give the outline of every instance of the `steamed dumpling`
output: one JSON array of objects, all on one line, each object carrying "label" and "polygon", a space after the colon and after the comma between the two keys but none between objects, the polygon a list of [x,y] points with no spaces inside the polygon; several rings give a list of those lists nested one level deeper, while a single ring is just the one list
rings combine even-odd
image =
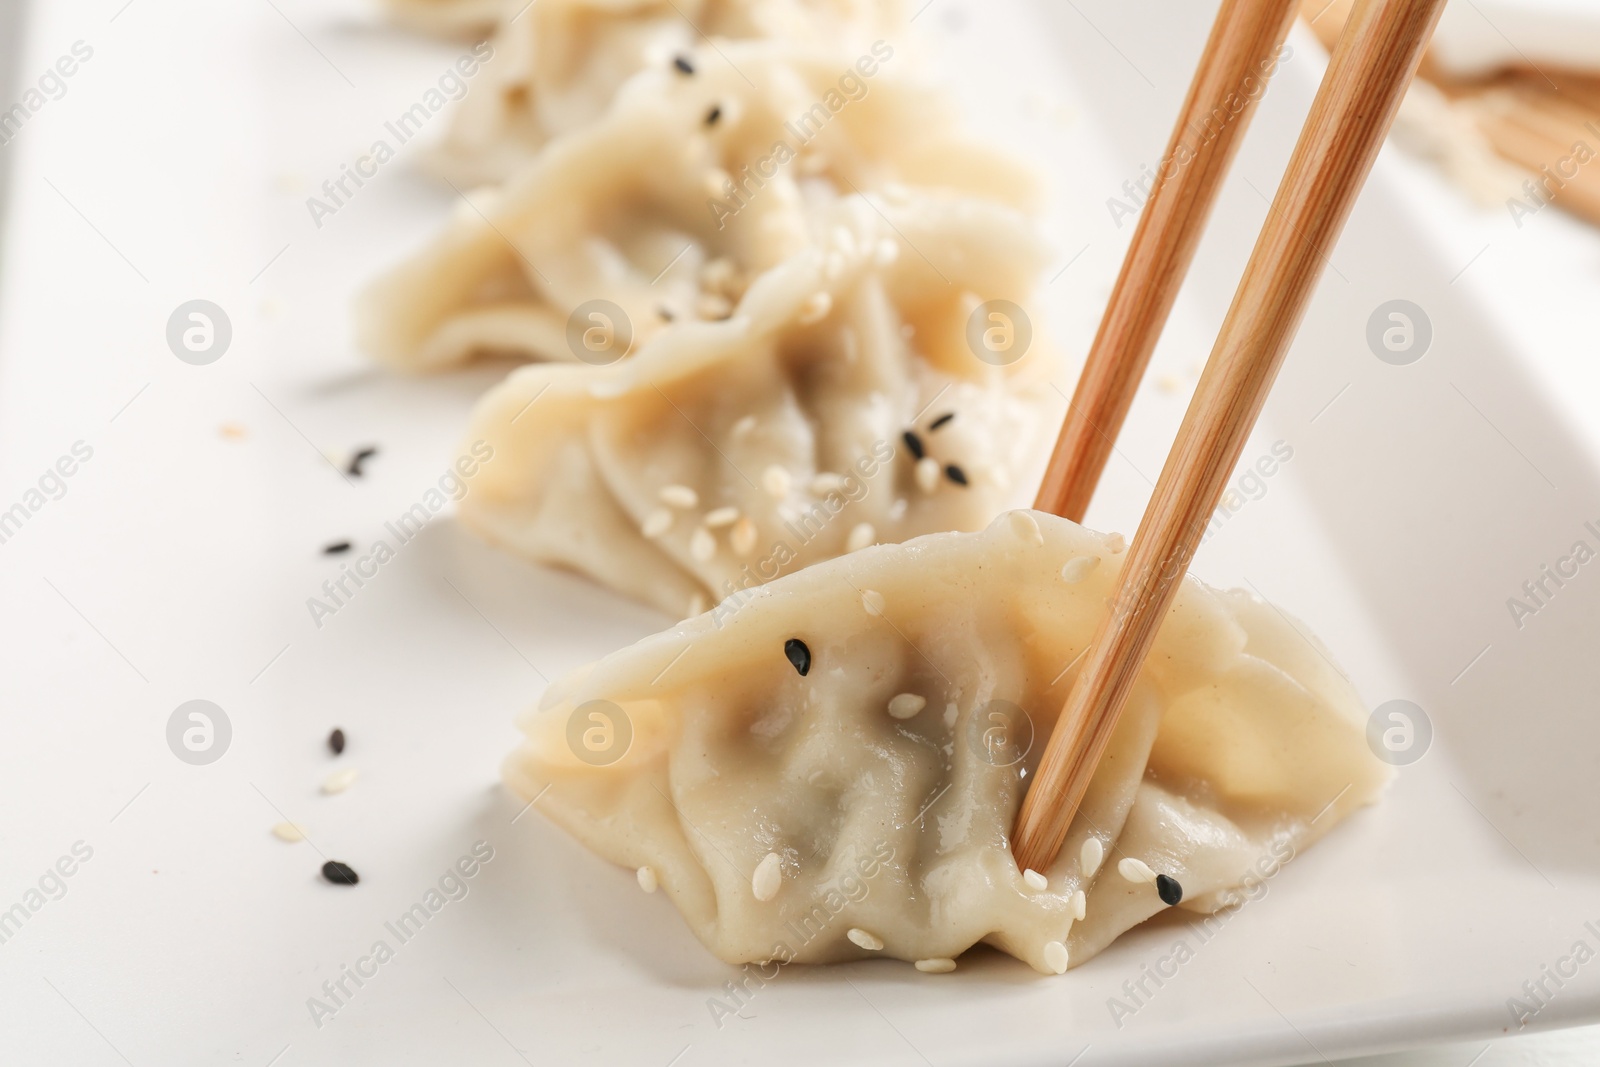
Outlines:
[{"label": "steamed dumpling", "polygon": [[629,358],[605,365],[533,364],[519,369],[480,402],[467,435],[494,448],[495,461],[480,468],[460,506],[462,521],[481,535],[533,560],[567,566],[678,617],[778,575],[864,545],[946,530],[979,529],[1006,503],[1011,485],[1029,475],[1058,416],[1057,394],[1047,385],[1056,357],[1042,338],[1018,339],[1013,361],[999,366],[978,356],[968,337],[979,300],[1025,300],[1045,253],[1024,216],[983,201],[914,199],[876,209],[855,196],[836,205],[816,240],[755,283],[726,321],[676,324]]},{"label": "steamed dumpling", "polygon": [[556,361],[576,358],[567,336],[569,317],[588,301],[605,300],[621,307],[639,345],[673,321],[726,318],[752,278],[805,248],[812,205],[848,194],[908,186],[1025,205],[1032,195],[1031,175],[958,135],[947,103],[925,86],[879,71],[853,100],[839,92],[840,62],[836,57],[767,42],[743,42],[694,53],[699,73],[687,78],[670,66],[638,74],[600,122],[548,144],[532,167],[497,195],[478,195],[432,245],[373,286],[357,310],[363,346],[381,359],[408,370],[436,369],[485,352]]},{"label": "steamed dumpling", "polygon": [[[1366,748],[1361,701],[1321,651],[1272,608],[1244,591],[1219,592],[1186,578],[1076,820],[1043,888],[1016,868],[1008,839],[1022,793],[1074,676],[1069,667],[1091,639],[1124,558],[1120,543],[1048,514],[1013,511],[979,534],[940,534],[835,559],[761,588],[730,610],[698,617],[610,656],[555,685],[522,724],[527,740],[504,767],[510,787],[604,858],[630,868],[648,867],[704,944],[722,960],[829,962],[887,955],[910,961],[951,959],[987,941],[1048,974],[1086,961],[1126,930],[1168,907],[1160,893],[1181,891],[1181,907],[1203,913],[1220,909],[1380,792],[1389,772]],[[1140,878],[1145,869],[1171,880],[1161,887]]]},{"label": "steamed dumpling", "polygon": [[403,25],[422,32],[444,37],[465,38],[483,37],[491,32],[505,15],[513,14],[527,0],[385,0],[385,6],[392,18]]},{"label": "steamed dumpling", "polygon": [[901,37],[906,18],[902,0],[541,0],[502,25],[492,40],[496,57],[485,67],[483,81],[465,98],[445,140],[432,157],[433,168],[460,185],[502,182],[531,160],[550,138],[591,125],[607,110],[622,83],[645,67],[667,67],[676,56],[705,52],[698,62],[725,67],[727,62],[714,51],[701,49],[704,40],[772,39],[797,44],[823,44],[838,49],[838,74],[864,54],[870,58],[872,42]]}]

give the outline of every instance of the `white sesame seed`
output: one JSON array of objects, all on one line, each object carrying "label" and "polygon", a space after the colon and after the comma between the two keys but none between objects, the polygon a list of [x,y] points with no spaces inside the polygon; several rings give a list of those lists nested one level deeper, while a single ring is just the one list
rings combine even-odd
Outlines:
[{"label": "white sesame seed", "polygon": [[297,824],[290,822],[281,822],[270,828],[273,835],[283,841],[292,843],[304,840],[306,835],[303,828]]},{"label": "white sesame seed", "polygon": [[698,505],[698,493],[689,486],[678,484],[663,486],[659,492],[659,497],[665,503],[676,508],[689,509]]},{"label": "white sesame seed", "polygon": [[1119,861],[1117,869],[1120,875],[1127,881],[1138,883],[1153,883],[1157,880],[1155,872],[1143,861],[1132,857],[1127,857]]},{"label": "white sesame seed", "polygon": [[720,256],[709,261],[701,268],[699,276],[700,284],[707,290],[726,293],[733,289],[737,282],[739,271],[737,266],[730,257]]},{"label": "white sesame seed", "polygon": [[906,693],[901,693],[892,698],[888,704],[888,714],[896,720],[904,720],[916,716],[927,704],[926,698],[918,694]]},{"label": "white sesame seed", "polygon": [[735,436],[742,436],[746,434],[755,427],[757,421],[755,415],[746,415],[737,420],[731,428],[731,434]]},{"label": "white sesame seed", "polygon": [[1084,890],[1080,889],[1075,891],[1070,899],[1070,903],[1073,910],[1074,920],[1079,921],[1084,920],[1086,916],[1087,898]]},{"label": "white sesame seed", "polygon": [[752,892],[756,899],[763,902],[773,899],[780,889],[782,881],[781,857],[775,853],[769,853],[757,866],[752,877]]},{"label": "white sesame seed", "polygon": [[943,469],[937,460],[929,456],[925,456],[914,465],[914,478],[919,488],[926,493],[934,493],[942,483]]},{"label": "white sesame seed", "polygon": [[1063,974],[1067,970],[1069,962],[1069,955],[1066,947],[1061,941],[1050,941],[1043,946],[1042,960],[1046,968],[1054,974]]},{"label": "white sesame seed", "polygon": [[808,325],[819,321],[827,315],[832,309],[832,295],[825,291],[817,291],[805,300],[796,319],[800,325]]},{"label": "white sesame seed", "polygon": [[856,525],[850,532],[847,539],[846,552],[854,552],[872,545],[876,538],[876,532],[872,524],[863,522]]},{"label": "white sesame seed", "polygon": [[878,617],[883,616],[886,601],[882,594],[874,590],[868,589],[863,592],[862,597],[863,608],[870,615]]},{"label": "white sesame seed", "polygon": [[812,493],[819,496],[823,496],[843,489],[845,485],[845,479],[841,475],[831,472],[819,472],[811,479],[810,488]]},{"label": "white sesame seed", "polygon": [[647,893],[654,893],[657,889],[659,884],[657,874],[651,866],[640,866],[636,872],[636,878],[641,889]]},{"label": "white sesame seed", "polygon": [[328,776],[323,782],[321,788],[323,793],[331,795],[341,793],[353,785],[359,776],[359,770],[352,767],[339,770]]},{"label": "white sesame seed", "polygon": [[874,250],[874,261],[879,267],[887,266],[895,262],[899,256],[899,245],[891,239],[883,238],[878,241]]},{"label": "white sesame seed", "polygon": [[1023,872],[1023,881],[1029,888],[1040,891],[1044,891],[1048,889],[1048,880],[1045,876],[1030,868]]},{"label": "white sesame seed", "polygon": [[957,968],[954,960],[947,958],[931,958],[916,961],[914,965],[917,970],[926,973],[939,974],[952,972]]},{"label": "white sesame seed", "polygon": [[1101,558],[1097,556],[1080,556],[1066,562],[1062,567],[1060,573],[1062,578],[1069,584],[1077,584],[1083,580],[1098,567]]},{"label": "white sesame seed", "polygon": [[762,475],[762,486],[769,495],[776,499],[782,499],[788,495],[792,486],[792,475],[787,469],[779,465],[771,465],[766,468]]},{"label": "white sesame seed", "polygon": [[1080,850],[1080,866],[1081,876],[1086,880],[1093,877],[1098,870],[1103,860],[1105,852],[1103,842],[1097,837],[1092,836],[1084,840]]},{"label": "white sesame seed", "polygon": [[1105,543],[1108,550],[1114,554],[1120,554],[1126,547],[1127,543],[1125,538],[1122,534],[1114,532],[1106,536]]},{"label": "white sesame seed", "polygon": [[658,508],[647,515],[641,526],[641,533],[648,539],[658,538],[670,529],[674,520],[672,512],[665,508]]},{"label": "white sesame seed", "polygon": [[689,544],[689,550],[692,558],[699,562],[708,562],[716,555],[717,545],[715,537],[709,530],[703,527],[699,527],[692,533]]},{"label": "white sesame seed", "polygon": [[1043,533],[1038,524],[1030,512],[1023,510],[1011,512],[1010,519],[1011,527],[1017,536],[1024,541],[1037,545],[1044,545]]},{"label": "white sesame seed", "polygon": [[756,524],[747,516],[739,519],[735,524],[730,535],[730,545],[738,556],[747,556],[755,549],[758,533]]},{"label": "white sesame seed", "polygon": [[739,519],[739,511],[737,507],[729,506],[724,506],[708,512],[703,519],[703,523],[707,528],[716,529],[731,525]]},{"label": "white sesame seed", "polygon": [[851,942],[868,951],[878,951],[884,947],[884,942],[874,935],[860,928],[852,928],[847,931],[847,936]]}]

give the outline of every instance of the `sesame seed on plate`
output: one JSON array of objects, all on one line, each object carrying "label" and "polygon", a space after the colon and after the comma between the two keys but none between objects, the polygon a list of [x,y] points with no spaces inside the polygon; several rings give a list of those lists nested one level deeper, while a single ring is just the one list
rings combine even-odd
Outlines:
[{"label": "sesame seed on plate", "polygon": [[1103,860],[1105,852],[1103,842],[1097,837],[1092,836],[1085,839],[1080,850],[1080,866],[1081,876],[1086,880],[1092,877],[1098,870]]},{"label": "sesame seed on plate", "polygon": [[906,693],[900,693],[889,701],[887,710],[891,717],[898,720],[904,720],[914,717],[926,706],[926,698],[918,694]]},{"label": "sesame seed on plate", "polygon": [[709,126],[714,125],[720,120],[722,113],[721,106],[713,105],[706,114],[705,119],[705,124]]},{"label": "sesame seed on plate", "polygon": [[641,533],[648,539],[655,539],[667,532],[673,524],[674,518],[672,512],[665,508],[657,508],[646,516],[641,525]]},{"label": "sesame seed on plate", "polygon": [[928,427],[930,431],[936,431],[942,428],[956,418],[955,412],[946,412],[933,420]]},{"label": "sesame seed on plate", "polygon": [[343,730],[339,728],[335,728],[329,735],[327,739],[328,746],[335,756],[342,754],[346,746],[346,736]]},{"label": "sesame seed on plate", "polygon": [[715,536],[703,526],[695,529],[690,539],[689,546],[690,555],[696,562],[708,562],[715,556],[717,549]]},{"label": "sesame seed on plate", "polygon": [[945,467],[945,474],[950,481],[961,486],[967,486],[969,483],[968,478],[964,470],[960,467],[954,464],[950,464]]},{"label": "sesame seed on plate", "polygon": [[731,428],[732,435],[737,436],[742,436],[746,434],[756,426],[757,421],[755,415],[745,415],[736,421]]},{"label": "sesame seed on plate", "polygon": [[819,321],[827,315],[832,309],[832,295],[825,291],[818,291],[809,296],[800,309],[797,320],[800,325],[808,325]]},{"label": "sesame seed on plate", "polygon": [[1156,873],[1143,861],[1132,857],[1127,857],[1119,861],[1117,869],[1120,875],[1127,881],[1138,883],[1154,883],[1157,877]]},{"label": "sesame seed on plate", "polygon": [[664,321],[669,323],[675,321],[675,316],[672,310],[667,305],[662,305],[657,307],[657,315]]},{"label": "sesame seed on plate", "polygon": [[736,554],[740,556],[747,556],[755,549],[758,535],[758,530],[753,520],[746,516],[741,518],[735,523],[730,535],[730,544]]},{"label": "sesame seed on plate", "polygon": [[886,604],[885,599],[881,593],[875,590],[868,589],[863,592],[862,597],[863,608],[870,616],[882,617]]},{"label": "sesame seed on plate", "polygon": [[1100,562],[1100,558],[1096,556],[1080,556],[1068,561],[1061,567],[1060,576],[1069,584],[1076,584],[1082,581],[1097,568]]},{"label": "sesame seed on plate", "polygon": [[846,546],[846,552],[854,552],[872,545],[876,538],[876,531],[872,524],[863,522],[853,527],[848,536]]},{"label": "sesame seed on plate", "polygon": [[937,490],[943,473],[938,461],[930,457],[924,457],[915,464],[914,471],[914,478],[919,488],[925,493],[932,493]]},{"label": "sesame seed on plate", "polygon": [[1060,941],[1050,941],[1043,946],[1042,959],[1047,969],[1056,974],[1063,974],[1067,970],[1069,962],[1068,948]]},{"label": "sesame seed on plate", "polygon": [[352,547],[352,543],[347,540],[342,540],[326,544],[322,550],[324,555],[338,555],[348,552]]},{"label": "sesame seed on plate", "polygon": [[781,499],[787,496],[792,486],[792,475],[784,466],[774,464],[767,467],[761,476],[762,486],[769,495],[776,499]]},{"label": "sesame seed on plate", "polygon": [[884,943],[881,939],[867,931],[857,927],[853,927],[847,931],[847,937],[851,942],[868,951],[878,951],[884,947]]},{"label": "sesame seed on plate", "polygon": [[1013,531],[1023,540],[1036,545],[1042,545],[1044,541],[1044,536],[1037,522],[1029,511],[1023,510],[1018,510],[1011,513],[1010,520]]},{"label": "sesame seed on plate", "polygon": [[739,519],[739,511],[737,507],[731,506],[724,506],[708,512],[703,519],[703,523],[707,528],[716,529],[734,524]]},{"label": "sesame seed on plate", "polygon": [[659,884],[657,874],[653,868],[647,865],[638,868],[636,872],[636,878],[641,889],[647,893],[654,893],[657,889]]},{"label": "sesame seed on plate", "polygon": [[350,458],[346,467],[346,474],[355,477],[362,477],[364,473],[364,463],[379,452],[375,446],[368,446],[356,450]]},{"label": "sesame seed on plate", "polygon": [[659,497],[664,503],[677,508],[687,509],[696,507],[699,501],[698,494],[692,487],[680,484],[672,484],[660,488]]},{"label": "sesame seed on plate", "polygon": [[1074,892],[1069,902],[1073,910],[1074,919],[1078,921],[1084,920],[1086,916],[1087,898],[1084,890],[1080,889]]},{"label": "sesame seed on plate", "polygon": [[270,828],[273,835],[283,841],[292,843],[304,840],[306,836],[304,829],[300,825],[290,822],[281,822]]},{"label": "sesame seed on plate", "polygon": [[902,435],[902,440],[915,459],[920,460],[925,457],[925,449],[919,436],[913,430],[905,430]]},{"label": "sesame seed on plate", "polygon": [[695,68],[691,60],[686,56],[681,54],[674,57],[673,62],[674,67],[681,73],[685,75],[693,75],[695,72]]},{"label": "sesame seed on plate", "polygon": [[1182,886],[1176,879],[1164,874],[1157,874],[1156,883],[1158,893],[1163,902],[1170,906],[1175,906],[1181,902],[1183,894]]},{"label": "sesame seed on plate", "polygon": [[347,864],[334,860],[328,860],[321,868],[322,875],[328,882],[338,885],[355,885],[359,883],[359,875]]},{"label": "sesame seed on plate", "polygon": [[785,655],[799,674],[803,677],[808,674],[812,663],[811,652],[805,642],[798,638],[790,638],[785,643],[784,649]]},{"label": "sesame seed on plate", "polygon": [[324,794],[333,795],[342,793],[352,786],[359,776],[359,770],[355,768],[345,768],[331,774],[323,781],[321,789]]},{"label": "sesame seed on plate", "polygon": [[752,892],[756,899],[763,902],[771,900],[777,895],[782,883],[782,859],[777,853],[768,853],[757,866],[752,877]]},{"label": "sesame seed on plate", "polygon": [[1048,890],[1048,879],[1037,871],[1030,868],[1023,871],[1022,880],[1029,888],[1040,891]]},{"label": "sesame seed on plate", "polygon": [[930,958],[916,961],[914,965],[917,970],[926,973],[938,974],[949,973],[956,969],[956,964],[954,960],[949,958]]}]

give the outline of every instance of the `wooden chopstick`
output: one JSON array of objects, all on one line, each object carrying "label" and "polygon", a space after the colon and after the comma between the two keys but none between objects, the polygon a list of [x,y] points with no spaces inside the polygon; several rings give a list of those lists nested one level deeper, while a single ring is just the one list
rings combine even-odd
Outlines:
[{"label": "wooden chopstick", "polygon": [[1019,867],[1046,871],[1055,858],[1209,518],[1217,504],[1299,324],[1311,294],[1389,128],[1445,0],[1358,0],[1341,36],[1209,360],[1118,579],[1117,590],[1083,661],[1019,814],[1012,845]]},{"label": "wooden chopstick", "polygon": [[1142,213],[1070,405],[1034,507],[1081,522],[1194,255],[1217,194],[1269,78],[1277,69],[1277,54],[1293,20],[1297,0],[1223,0],[1160,165],[1154,190]]}]

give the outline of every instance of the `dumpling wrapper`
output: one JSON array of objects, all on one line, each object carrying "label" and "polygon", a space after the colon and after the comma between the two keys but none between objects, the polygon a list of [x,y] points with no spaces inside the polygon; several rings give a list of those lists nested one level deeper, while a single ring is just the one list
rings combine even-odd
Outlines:
[{"label": "dumpling wrapper", "polygon": [[[726,962],[952,958],[985,941],[1049,974],[1048,944],[1062,942],[1074,967],[1165,906],[1153,884],[1124,879],[1118,861],[1132,856],[1182,884],[1184,908],[1205,913],[1238,901],[1253,871],[1272,870],[1379,794],[1392,772],[1366,748],[1362,703],[1322,650],[1266,603],[1243,591],[1217,591],[1186,577],[1057,861],[1043,890],[1026,885],[1007,842],[1021,796],[1074,676],[1068,668],[1090,640],[1125,556],[1107,537],[1047,514],[1013,511],[980,533],[933,535],[827,562],[765,586],[729,615],[697,617],[608,657],[552,686],[521,724],[528,737],[503,768],[510,787],[603,858],[630,868],[648,866],[704,945]],[[1026,711],[1035,738],[1022,759],[1021,715],[1005,737],[986,734],[1007,702]],[[782,877],[770,899],[757,900],[751,878],[769,854],[778,855]],[[1080,872],[1081,843],[1092,833],[1105,843],[1105,860],[1091,879]],[[886,710],[902,692],[926,698],[925,708],[903,721]],[[810,672],[802,678],[784,652],[791,637],[809,646]],[[847,938],[854,927],[883,940],[882,951],[868,951]],[[1074,923],[1072,895],[1087,891],[1086,919]]]},{"label": "dumpling wrapper", "polygon": [[[547,144],[534,163],[501,191],[474,193],[436,241],[372,285],[357,302],[357,333],[366,351],[399,369],[438,370],[476,355],[509,355],[536,360],[577,361],[567,335],[569,318],[589,301],[606,300],[621,308],[635,341],[643,344],[673,321],[724,318],[753,278],[808,246],[811,205],[854,192],[891,192],[905,186],[1027,207],[1037,192],[1033,173],[959,134],[952,103],[927,85],[880,71],[853,101],[836,93],[844,63],[836,54],[769,42],[735,42],[693,53],[699,73],[687,78],[671,68],[647,70],[632,78],[600,121]],[[836,113],[820,102],[832,91],[842,103]],[[706,123],[712,107],[720,109],[718,121]]]},{"label": "dumpling wrapper", "polygon": [[[462,101],[444,141],[430,155],[430,168],[462,187],[505,181],[530,162],[551,138],[589,126],[606,112],[624,81],[647,67],[665,67],[675,56],[696,54],[707,37],[721,41],[767,39],[834,48],[841,70],[869,52],[874,41],[902,36],[906,21],[903,0],[538,0],[513,21],[503,23],[491,40],[495,57],[484,65],[482,80]],[[726,62],[708,50],[702,61],[721,66]]]},{"label": "dumpling wrapper", "polygon": [[[520,368],[479,401],[467,438],[493,447],[495,458],[474,474],[459,509],[464,524],[489,540],[535,561],[569,567],[681,619],[746,588],[846,551],[853,537],[898,542],[928,532],[979,529],[991,520],[1043,457],[1043,440],[1059,421],[1059,396],[1048,384],[1058,359],[1038,329],[1014,362],[1002,366],[980,359],[967,334],[979,300],[1026,300],[1045,253],[1025,216],[982,201],[926,199],[874,207],[856,196],[835,204],[817,241],[756,282],[728,321],[676,324],[628,358],[607,365],[533,364]],[[918,482],[908,429],[933,463],[931,484]],[[661,495],[668,486],[693,490],[694,506],[674,505]]]}]

